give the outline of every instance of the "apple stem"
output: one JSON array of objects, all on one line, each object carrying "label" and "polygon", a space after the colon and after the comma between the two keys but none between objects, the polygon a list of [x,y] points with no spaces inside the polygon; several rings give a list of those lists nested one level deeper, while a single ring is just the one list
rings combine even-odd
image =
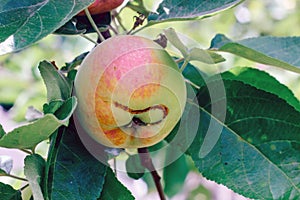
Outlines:
[{"label": "apple stem", "polygon": [[149,170],[151,174],[154,181],[156,187],[161,200],[165,200],[166,199],[164,194],[162,186],[160,180],[161,178],[157,172],[153,164],[150,154],[148,150],[148,148],[144,147],[146,148],[139,148],[138,151],[140,157],[141,163],[145,168]]},{"label": "apple stem", "polygon": [[88,8],[84,9],[86,15],[93,28],[97,33],[98,37],[100,41],[104,41],[105,40],[101,34],[91,15],[88,9],[86,9]]}]

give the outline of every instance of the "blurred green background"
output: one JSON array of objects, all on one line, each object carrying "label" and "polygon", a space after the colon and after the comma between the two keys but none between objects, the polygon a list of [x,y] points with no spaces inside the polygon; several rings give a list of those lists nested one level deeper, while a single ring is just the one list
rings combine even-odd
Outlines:
[{"label": "blurred green background", "polygon": [[[46,89],[37,68],[39,62],[43,60],[54,61],[58,67],[64,66],[66,62],[70,62],[77,56],[93,48],[94,44],[82,37],[76,36],[50,35],[38,43],[22,51],[0,56],[0,123],[7,132],[26,120],[28,107],[33,107],[41,112],[43,104],[47,101],[46,96]],[[162,29],[172,27],[179,33],[184,42],[190,46],[198,46],[204,48],[208,48],[211,40],[217,33],[222,33],[234,40],[266,35],[277,36],[300,36],[300,0],[248,0],[238,6],[211,17],[195,21],[172,22],[155,25],[138,32],[138,34],[154,39],[162,32]],[[211,74],[226,70],[235,66],[245,66],[256,67],[267,71],[277,78],[281,82],[288,86],[300,100],[300,88],[299,84],[300,78],[299,74],[286,71],[269,66],[259,64],[224,53],[223,55],[228,61],[211,67],[196,62],[192,63],[208,74]],[[231,191],[228,198],[222,198],[222,192],[228,194],[228,191],[222,186],[216,186],[215,183],[199,181],[199,176],[195,173],[191,172],[186,180],[185,186],[180,193],[188,193],[189,199],[219,199],[218,196],[223,200],[228,199],[242,199]],[[138,15],[129,9],[123,9],[120,15],[126,28],[129,30],[134,23],[133,16]],[[129,187],[140,187],[144,187],[143,182],[130,182],[121,174],[119,178],[127,181]],[[18,174],[23,161],[22,155],[16,157],[21,161],[15,161],[14,172]],[[11,154],[3,149],[0,149],[0,155]],[[176,55],[177,51],[168,46],[168,50]],[[146,3],[147,8],[152,8],[155,3]],[[89,37],[96,39],[96,34],[90,34]],[[196,188],[192,189],[190,188],[198,184]],[[45,149],[40,151],[45,153]],[[180,199],[181,195],[176,198]]]}]

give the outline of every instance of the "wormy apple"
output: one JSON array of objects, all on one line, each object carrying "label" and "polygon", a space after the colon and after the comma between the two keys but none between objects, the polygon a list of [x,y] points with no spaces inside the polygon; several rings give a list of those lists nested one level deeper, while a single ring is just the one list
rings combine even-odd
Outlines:
[{"label": "wormy apple", "polygon": [[139,36],[130,36],[116,36],[104,41],[92,50],[86,57],[79,68],[75,81],[75,92],[78,99],[78,106],[75,112],[75,117],[84,130],[94,139],[100,143],[109,147],[128,148],[139,148],[154,145],[166,137],[172,130],[179,120],[183,112],[186,101],[186,88],[184,79],[172,57],[161,47],[153,41]]}]

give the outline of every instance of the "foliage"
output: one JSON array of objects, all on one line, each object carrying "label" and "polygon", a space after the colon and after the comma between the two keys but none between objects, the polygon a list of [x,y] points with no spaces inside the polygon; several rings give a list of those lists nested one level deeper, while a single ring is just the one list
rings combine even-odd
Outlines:
[{"label": "foliage", "polygon": [[[171,198],[180,191],[189,172],[193,169],[207,178],[225,186],[246,197],[256,199],[300,199],[300,194],[300,125],[300,101],[289,88],[267,72],[247,65],[252,62],[267,65],[283,73],[283,78],[288,79],[284,75],[288,73],[299,75],[300,69],[300,36],[277,37],[268,35],[237,40],[229,38],[221,33],[215,33],[209,48],[190,45],[175,28],[167,28],[163,30],[157,29],[155,34],[161,36],[160,44],[167,44],[166,49],[174,56],[187,82],[188,102],[181,120],[167,138],[162,142],[149,148],[155,164],[163,166],[164,193]],[[61,67],[52,61],[41,61],[38,66],[39,71],[36,75],[36,80],[43,79],[47,94],[47,99],[38,115],[27,123],[11,131],[5,131],[0,124],[0,147],[18,149],[30,153],[25,159],[24,175],[27,179],[14,176],[0,164],[0,176],[9,176],[28,182],[34,199],[134,199],[133,194],[118,180],[110,161],[124,161],[128,176],[134,179],[142,179],[151,186],[147,178],[149,174],[142,164],[139,155],[128,150],[112,149],[96,144],[97,156],[92,155],[90,147],[85,146],[74,123],[73,113],[78,102],[73,92],[73,84],[77,68],[88,53],[81,54]],[[163,0],[154,10],[149,7],[149,2],[138,0],[130,1],[120,9],[96,16],[92,16],[98,28],[97,34],[90,20],[85,17],[79,17],[75,15],[90,4],[93,0],[57,1],[34,0],[26,1],[4,0],[0,6],[0,54],[11,56],[25,48],[34,51],[34,44],[50,34],[65,34],[83,37],[93,41],[92,45],[115,34],[139,34],[157,25],[177,23],[181,21],[195,22],[222,13],[243,2],[241,1],[225,0],[211,1]],[[9,185],[0,182],[0,199],[20,199],[25,187],[18,190]],[[234,56],[243,66],[232,66],[220,74],[216,69],[212,74],[208,73],[213,68],[232,63],[228,55]],[[36,152],[36,147],[44,140],[49,140],[48,155],[41,155]],[[1,104],[10,104],[13,98],[0,92]],[[17,83],[17,91],[29,86]],[[132,23],[132,16],[124,18],[129,10],[135,17]],[[0,79],[1,90],[7,83],[8,78],[5,85]],[[87,32],[98,36],[96,40]],[[194,32],[201,36],[201,31]]]}]

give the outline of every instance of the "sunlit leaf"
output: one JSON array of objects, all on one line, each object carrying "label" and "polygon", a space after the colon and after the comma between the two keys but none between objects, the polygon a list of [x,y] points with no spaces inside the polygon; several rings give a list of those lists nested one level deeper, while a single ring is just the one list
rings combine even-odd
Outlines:
[{"label": "sunlit leaf", "polygon": [[49,102],[55,100],[65,100],[71,96],[71,84],[67,79],[53,64],[46,61],[41,61],[38,67],[45,84],[47,89],[47,97]]},{"label": "sunlit leaf", "polygon": [[253,38],[246,39],[239,41],[233,41],[221,34],[217,34],[214,38],[211,43],[210,49],[216,51],[222,51],[234,54],[248,59],[257,62],[264,64],[271,65],[295,72],[300,73],[300,61],[299,57],[300,51],[300,37],[276,37],[268,36]]},{"label": "sunlit leaf", "polygon": [[67,0],[63,1],[57,0],[30,0],[24,1],[4,0],[0,6],[0,55],[10,52],[22,49],[28,46],[50,34],[70,20],[75,15],[94,1],[92,0]]},{"label": "sunlit leaf", "polygon": [[153,23],[158,22],[165,21],[193,19],[202,17],[210,15],[214,13],[225,9],[233,6],[241,2],[237,0],[203,0],[199,1],[181,0],[163,0],[159,6],[155,13],[151,13],[148,18],[149,21],[153,21]]},{"label": "sunlit leaf", "polygon": [[75,109],[77,104],[77,101],[75,97],[71,97],[73,98],[68,99],[64,104],[58,111],[58,113],[61,108],[61,115],[60,113],[56,116],[52,114],[47,114],[43,117],[35,121],[17,128],[7,133],[0,138],[0,147],[13,148],[26,149],[34,147],[39,143],[49,138],[52,133],[59,127],[63,125],[67,125],[68,121]]},{"label": "sunlit leaf", "polygon": [[41,183],[44,176],[45,162],[45,161],[41,156],[37,154],[33,154],[26,157],[24,161],[25,166],[24,167],[24,173],[26,177],[29,182],[30,187],[32,191],[33,197],[35,199],[43,200],[44,199],[41,187]]},{"label": "sunlit leaf", "polygon": [[209,64],[213,64],[225,61],[225,59],[220,55],[209,50],[202,49],[197,47],[189,48],[183,43],[176,32],[173,28],[169,28],[164,30],[164,33],[167,39],[173,46],[179,50],[185,60],[189,61],[187,62],[194,61],[198,61]]}]

